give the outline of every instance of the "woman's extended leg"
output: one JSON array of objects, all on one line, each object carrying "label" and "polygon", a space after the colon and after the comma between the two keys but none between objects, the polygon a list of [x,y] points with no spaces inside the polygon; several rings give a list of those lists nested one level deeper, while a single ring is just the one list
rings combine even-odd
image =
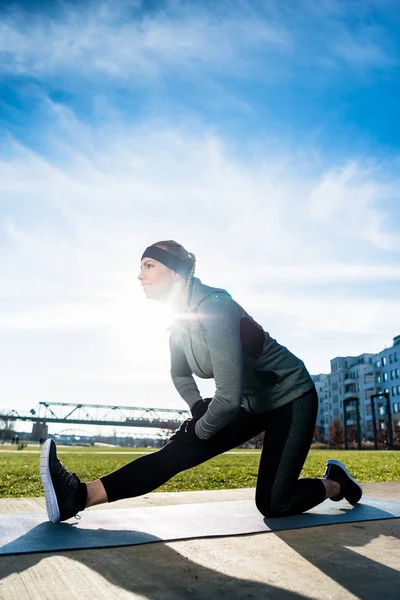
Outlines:
[{"label": "woman's extended leg", "polygon": [[160,450],[137,459],[111,473],[100,478],[106,494],[106,501],[111,502],[124,498],[140,496],[156,489],[178,473],[198,465],[224,452],[234,448],[247,441],[263,431],[264,423],[261,415],[253,415],[241,408],[231,422],[210,439],[205,441],[199,440],[185,442],[180,440],[175,440],[170,442]]},{"label": "woman's extended leg", "polygon": [[298,479],[310,448],[313,436],[318,408],[318,397],[314,387],[310,392],[294,401],[270,412],[265,415],[265,435],[259,469],[256,492],[256,504],[261,513],[266,517],[287,516],[302,513],[324,501],[328,497],[333,496],[340,491],[340,486],[334,482],[326,482],[318,478],[310,478]]},{"label": "woman's extended leg", "polygon": [[263,422],[259,415],[252,415],[241,408],[230,423],[209,440],[182,441],[178,437],[160,450],[137,459],[115,471],[88,484],[81,482],[77,475],[68,471],[58,458],[54,440],[48,439],[44,444],[40,459],[40,473],[44,489],[47,509],[50,521],[57,522],[68,519],[89,506],[141,495],[153,491],[179,472],[200,464],[223,452],[235,447],[252,438],[263,430]]}]

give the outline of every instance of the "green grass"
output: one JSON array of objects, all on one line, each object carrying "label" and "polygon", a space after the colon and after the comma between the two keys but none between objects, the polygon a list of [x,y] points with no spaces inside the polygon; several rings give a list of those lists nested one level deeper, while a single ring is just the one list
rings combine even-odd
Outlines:
[{"label": "green grass", "polygon": [[[57,443],[58,452],[67,453],[93,453],[97,454],[100,453],[119,452],[117,453],[137,452],[142,451],[147,453],[153,450],[152,448],[140,447],[98,446],[68,446]],[[24,446],[23,453],[31,452],[38,453],[42,449],[38,443],[29,443],[25,448]],[[14,452],[18,452],[16,445],[8,444],[2,444],[0,447],[0,452],[12,450]]]},{"label": "green grass", "polygon": [[[199,466],[179,474],[162,486],[156,491],[188,491],[242,488],[255,486],[259,460],[259,453],[249,454],[244,451],[239,454],[228,453],[217,457]],[[311,450],[300,477],[319,477],[323,475],[326,459],[335,458],[343,461],[355,478],[361,482],[400,481],[400,453],[395,451],[349,451]],[[39,453],[27,449],[12,453],[1,451],[4,447],[0,447],[0,497],[34,497],[43,495],[38,469]],[[93,480],[141,457],[137,455],[118,454],[130,449],[115,449],[116,454],[106,454],[107,451],[115,451],[112,447],[95,454],[94,451],[101,449],[59,448],[60,459],[71,471],[75,471],[83,481]],[[132,451],[139,452],[135,447]],[[149,448],[142,451],[149,452]]]}]

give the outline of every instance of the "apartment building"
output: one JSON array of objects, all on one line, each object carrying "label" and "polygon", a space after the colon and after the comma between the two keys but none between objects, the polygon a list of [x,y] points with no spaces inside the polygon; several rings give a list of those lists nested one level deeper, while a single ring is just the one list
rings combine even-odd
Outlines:
[{"label": "apartment building", "polygon": [[328,388],[327,381],[329,376],[326,374],[319,374],[317,375],[313,375],[312,377],[315,384],[318,395],[319,401],[319,407],[317,417],[316,425],[320,428],[322,432],[325,432],[325,403],[327,399],[328,392]]},{"label": "apartment building", "polygon": [[384,392],[389,394],[393,419],[399,421],[400,419],[400,334],[393,339],[393,346],[378,353],[374,358],[375,379],[377,388],[377,393]]},{"label": "apartment building", "polygon": [[[317,424],[323,431],[327,440],[329,436],[329,425],[333,420],[338,419],[344,423],[344,399],[359,399],[361,438],[369,440],[373,440],[373,432],[371,402],[371,395],[384,392],[389,394],[393,420],[400,421],[400,335],[393,338],[393,345],[376,354],[365,353],[358,356],[335,357],[330,362],[332,371],[328,374],[321,374],[313,376],[319,398],[319,410]],[[347,412],[347,422],[350,427],[356,425],[355,413],[351,414],[351,405]]]}]

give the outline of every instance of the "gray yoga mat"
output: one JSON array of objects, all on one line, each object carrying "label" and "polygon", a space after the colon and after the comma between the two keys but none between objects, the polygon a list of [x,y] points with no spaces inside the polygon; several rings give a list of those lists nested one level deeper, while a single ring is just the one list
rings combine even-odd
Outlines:
[{"label": "gray yoga mat", "polygon": [[66,522],[55,524],[48,522],[46,513],[14,514],[0,516],[0,555],[40,552],[50,552],[74,549],[112,547],[196,538],[231,536],[318,526],[323,525],[400,517],[400,502],[368,497],[364,497],[360,503],[353,507],[344,500],[338,503],[334,503],[328,500],[307,512],[300,515],[282,518],[264,518],[257,509],[253,501],[237,501],[122,509],[90,510],[81,513],[81,521],[73,518]]}]

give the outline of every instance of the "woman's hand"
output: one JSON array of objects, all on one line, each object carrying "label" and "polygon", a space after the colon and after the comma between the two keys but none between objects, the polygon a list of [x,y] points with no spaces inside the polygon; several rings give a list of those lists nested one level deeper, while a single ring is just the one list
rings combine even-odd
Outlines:
[{"label": "woman's hand", "polygon": [[195,432],[195,425],[198,420],[204,415],[207,410],[209,405],[213,398],[205,398],[197,402],[192,406],[191,411],[193,418],[187,419],[173,435],[171,436],[170,441],[178,441],[176,440],[187,442],[199,441],[200,439]]},{"label": "woman's hand", "polygon": [[198,437],[195,432],[195,425],[198,419],[192,418],[184,421],[178,430],[171,436],[170,441],[179,441],[188,442],[201,441]]},{"label": "woman's hand", "polygon": [[193,417],[193,418],[197,420],[203,416],[207,410],[209,405],[213,398],[206,398],[196,402],[192,407],[191,409],[191,413]]}]

